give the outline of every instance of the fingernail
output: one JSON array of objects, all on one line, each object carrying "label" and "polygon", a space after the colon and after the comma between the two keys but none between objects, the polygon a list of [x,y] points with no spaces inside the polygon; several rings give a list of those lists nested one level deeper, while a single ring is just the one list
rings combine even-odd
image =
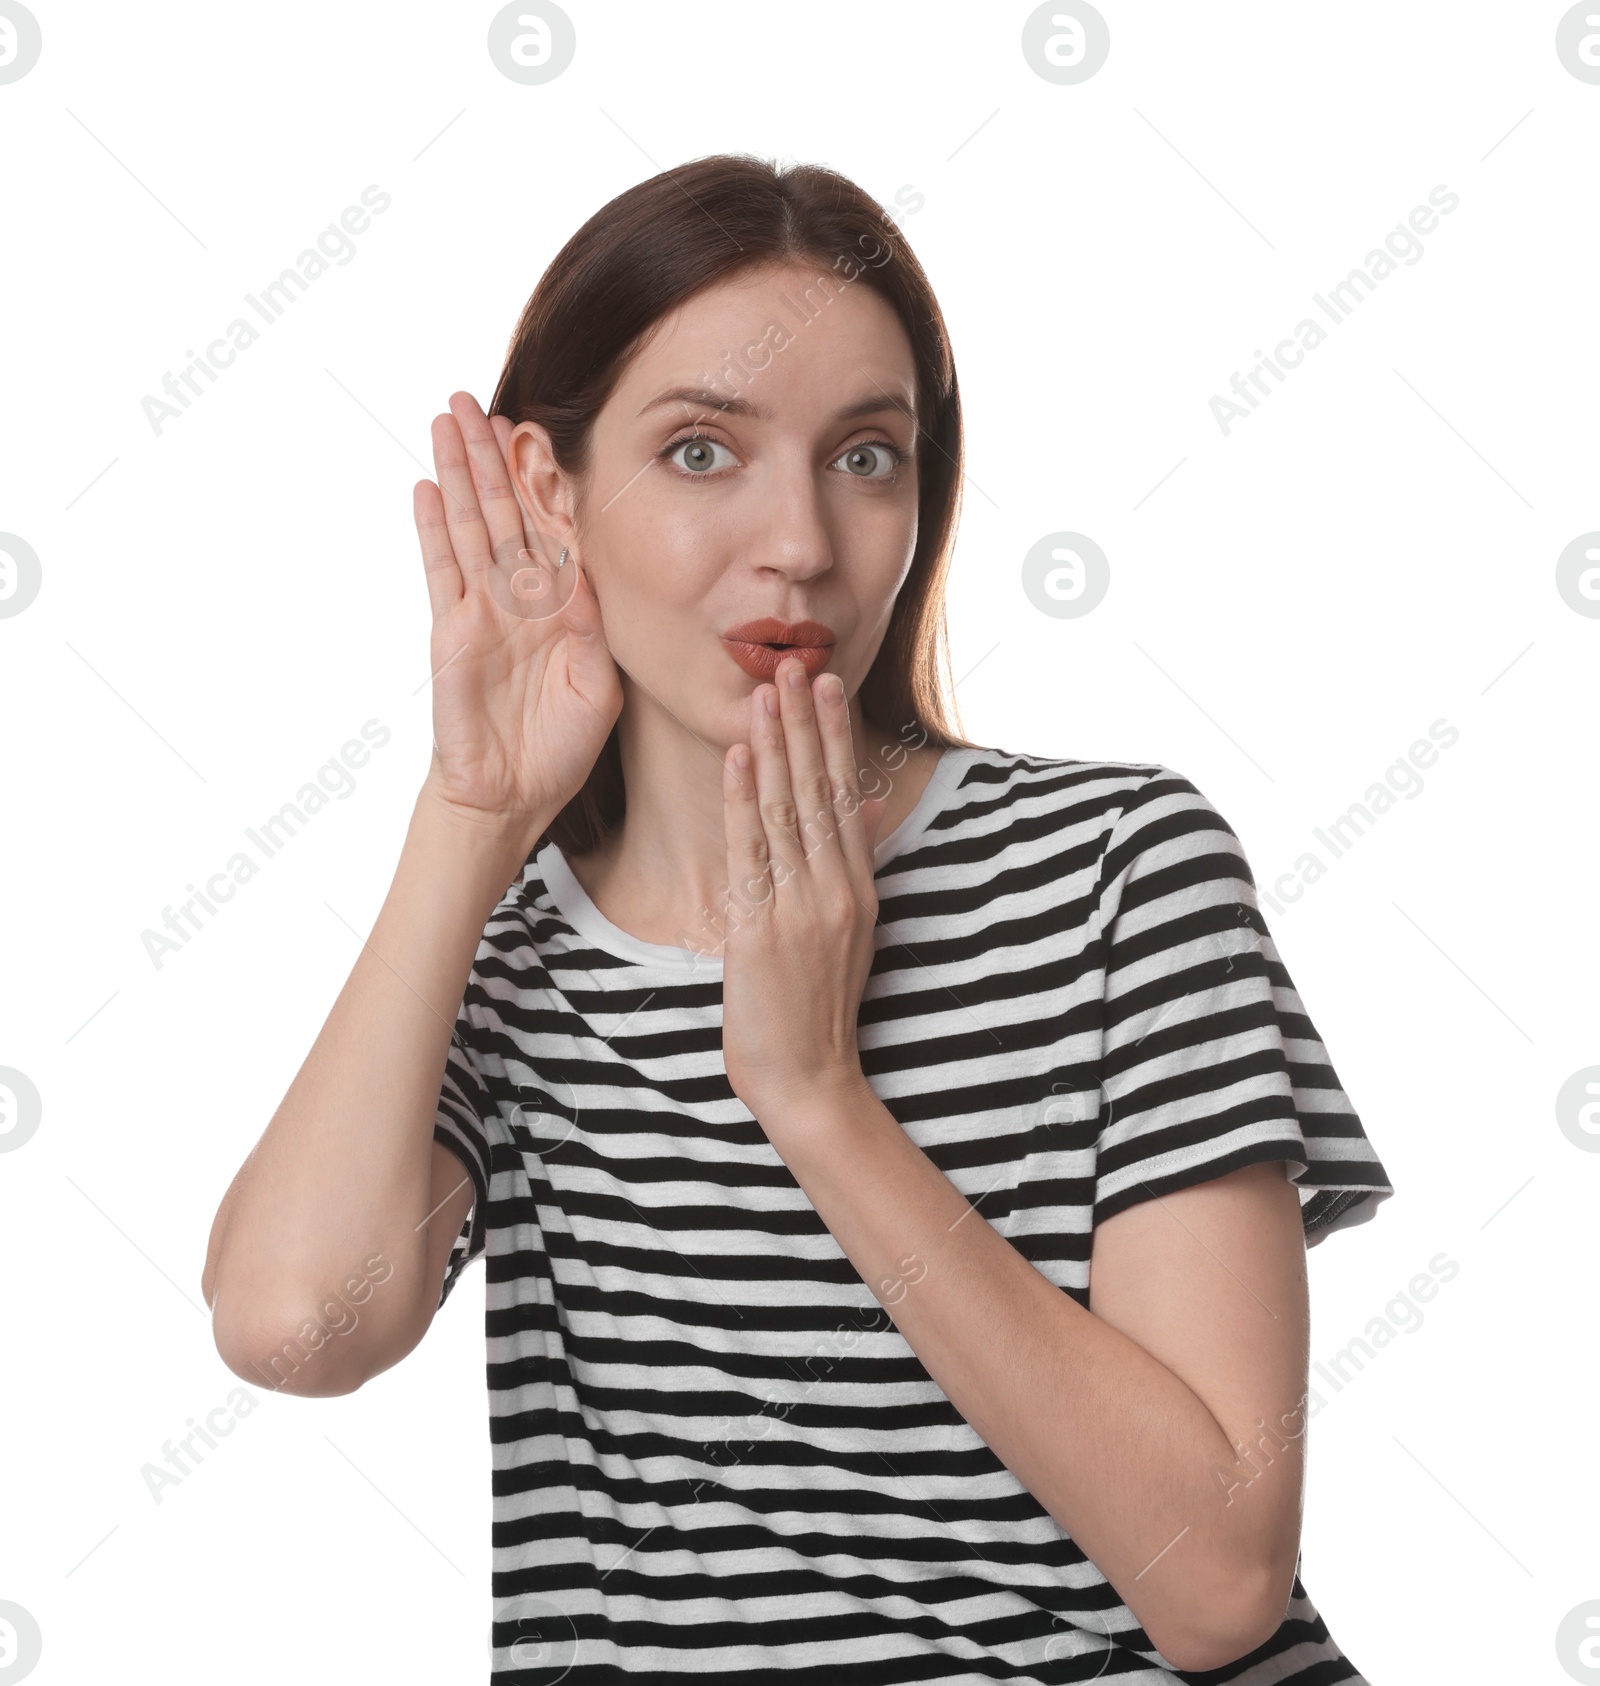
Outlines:
[{"label": "fingernail", "polygon": [[775,688],[763,687],[763,701],[766,711],[771,716],[776,718],[779,714],[779,705],[778,696]]},{"label": "fingernail", "polygon": [[841,675],[833,673],[825,673],[822,678],[821,691],[825,698],[831,702],[836,703],[844,699],[845,689]]},{"label": "fingernail", "polygon": [[791,690],[798,692],[804,689],[808,683],[804,666],[799,660],[790,658],[785,664],[787,672],[787,682]]}]

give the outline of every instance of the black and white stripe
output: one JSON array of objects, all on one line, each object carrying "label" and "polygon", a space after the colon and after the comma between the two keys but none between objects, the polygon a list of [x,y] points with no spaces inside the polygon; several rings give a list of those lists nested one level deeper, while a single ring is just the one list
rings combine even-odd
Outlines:
[{"label": "black and white stripe", "polygon": [[[478,1198],[452,1253],[440,1301],[481,1253],[494,1466],[492,1679],[500,1686],[714,1675],[723,1686],[747,1686],[779,1668],[795,1683],[1176,1678],[1101,1574],[959,1416],[854,1269],[723,1074],[721,961],[627,936],[599,914],[553,844],[532,857],[487,924],[451,1043],[434,1132],[467,1166]],[[1287,1160],[1309,1245],[1363,1221],[1393,1192],[1265,926],[1239,839],[1193,783],[1166,767],[948,749],[917,808],[878,846],[876,955],[858,1018],[867,1080],[911,1138],[1040,1272],[1086,1307],[1091,1230],[1118,1210],[1259,1160]],[[1208,1682],[1359,1682],[1297,1579],[1286,1622],[1260,1651]]]}]

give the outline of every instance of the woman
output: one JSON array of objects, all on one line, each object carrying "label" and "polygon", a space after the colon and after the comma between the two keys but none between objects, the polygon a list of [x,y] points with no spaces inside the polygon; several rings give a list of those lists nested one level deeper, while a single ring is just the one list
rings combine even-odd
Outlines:
[{"label": "woman", "polygon": [[[383,912],[306,1063],[217,1216],[204,1278],[221,1354],[241,1374],[308,1395],[350,1391],[412,1350],[471,1259],[484,1254],[494,1477],[493,1679],[508,1682],[660,1677],[922,1680],[1357,1681],[1297,1576],[1308,1363],[1305,1245],[1366,1218],[1392,1190],[1271,941],[1237,837],[1194,784],[1164,766],[1034,756],[971,744],[945,727],[942,598],[961,480],[958,387],[940,312],[919,265],[869,196],[833,172],[717,156],[657,176],[604,207],[555,258],[525,310],[487,415],[462,393],[433,429],[437,474],[414,497],[433,615],[435,750]],[[392,1265],[341,1342],[306,1340],[308,1309],[372,1255]]]}]

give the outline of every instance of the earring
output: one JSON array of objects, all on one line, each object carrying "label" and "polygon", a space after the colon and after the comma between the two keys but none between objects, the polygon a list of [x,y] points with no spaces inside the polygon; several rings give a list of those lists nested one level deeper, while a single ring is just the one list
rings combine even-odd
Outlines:
[{"label": "earring", "polygon": [[568,547],[563,546],[555,568],[559,571],[564,566],[568,553]]}]

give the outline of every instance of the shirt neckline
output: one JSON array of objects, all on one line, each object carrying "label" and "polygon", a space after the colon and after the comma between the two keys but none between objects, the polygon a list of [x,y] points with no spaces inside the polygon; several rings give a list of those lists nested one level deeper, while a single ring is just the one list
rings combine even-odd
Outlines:
[{"label": "shirt neckline", "polygon": [[[723,958],[680,946],[647,942],[619,928],[601,912],[577,879],[558,844],[551,840],[537,854],[534,862],[552,906],[564,921],[596,947],[612,955],[638,964],[721,975]],[[876,871],[924,832],[962,782],[962,777],[978,751],[964,746],[946,746],[917,802],[891,833],[879,839],[873,853]]]}]

